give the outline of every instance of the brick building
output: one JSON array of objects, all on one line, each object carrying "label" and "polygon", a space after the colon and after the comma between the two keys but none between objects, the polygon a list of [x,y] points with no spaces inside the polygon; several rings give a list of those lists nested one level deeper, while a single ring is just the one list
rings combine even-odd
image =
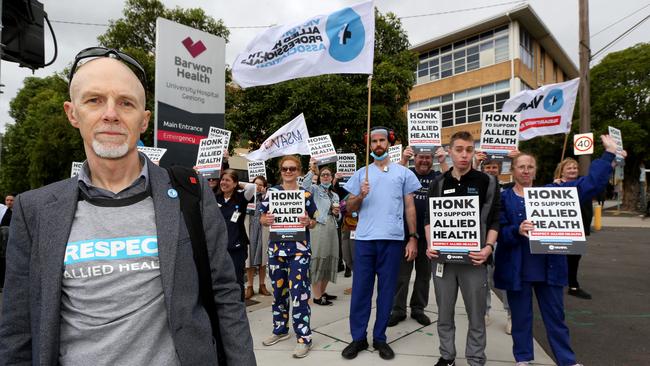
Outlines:
[{"label": "brick building", "polygon": [[491,18],[428,41],[415,45],[410,49],[419,53],[419,62],[416,72],[416,83],[410,93],[409,110],[438,110],[441,114],[443,130],[442,137],[444,144],[448,143],[451,135],[458,130],[469,130],[477,140],[480,136],[482,112],[500,112],[505,101],[522,90],[535,89],[542,85],[565,81],[579,76],[578,69],[539,17],[529,5],[523,5]]}]

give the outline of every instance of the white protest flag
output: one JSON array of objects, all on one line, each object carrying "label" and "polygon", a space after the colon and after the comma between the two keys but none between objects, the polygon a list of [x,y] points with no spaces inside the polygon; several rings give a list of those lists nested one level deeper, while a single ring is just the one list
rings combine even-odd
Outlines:
[{"label": "white protest flag", "polygon": [[519,93],[505,102],[502,109],[502,113],[520,113],[519,141],[524,141],[539,136],[566,133],[570,131],[574,107],[579,85],[579,77],[567,82],[545,85],[535,90],[526,90]]},{"label": "white protest flag", "polygon": [[275,157],[294,154],[306,155],[310,155],[310,149],[307,142],[309,135],[303,113],[302,113],[291,121],[284,125],[263,142],[259,149],[246,155],[246,159],[253,161],[257,160],[262,161]]},{"label": "white protest flag", "polygon": [[293,24],[272,27],[257,36],[235,60],[232,71],[233,80],[243,88],[254,86],[272,84],[292,79],[327,74],[372,74],[374,51],[374,15],[373,2],[370,1],[347,7],[326,15],[317,15]]}]

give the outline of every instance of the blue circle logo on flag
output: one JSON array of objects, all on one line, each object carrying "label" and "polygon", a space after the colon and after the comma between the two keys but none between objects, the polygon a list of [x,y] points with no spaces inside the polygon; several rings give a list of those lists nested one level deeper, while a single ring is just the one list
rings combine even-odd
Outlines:
[{"label": "blue circle logo on flag", "polygon": [[564,102],[563,97],[563,91],[560,89],[552,89],[545,98],[543,104],[544,109],[549,112],[555,112],[559,111],[562,107]]},{"label": "blue circle logo on flag", "polygon": [[326,25],[326,32],[330,41],[329,52],[330,56],[336,60],[342,62],[347,62],[356,58],[361,52],[365,43],[365,30],[361,19],[357,13],[350,8],[346,8],[329,15]]}]

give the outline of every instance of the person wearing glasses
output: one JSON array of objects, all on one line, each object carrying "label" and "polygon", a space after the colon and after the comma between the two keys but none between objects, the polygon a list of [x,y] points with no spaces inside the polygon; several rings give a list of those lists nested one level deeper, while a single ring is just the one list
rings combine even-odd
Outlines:
[{"label": "person wearing glasses", "polygon": [[[307,356],[312,346],[311,329],[310,325],[311,309],[309,304],[310,292],[310,279],[309,274],[311,255],[311,250],[309,230],[314,228],[317,222],[313,218],[316,211],[316,205],[310,192],[305,192],[305,208],[308,213],[300,218],[300,223],[306,227],[306,240],[301,242],[295,241],[270,241],[268,251],[269,275],[271,279],[274,300],[272,305],[273,325],[272,335],[263,341],[263,345],[272,346],[279,342],[290,338],[288,323],[291,317],[297,342],[293,355],[296,358],[303,358]],[[297,157],[289,155],[282,158],[279,163],[279,167],[281,174],[281,184],[268,189],[268,191],[287,190],[304,190],[296,181],[302,170],[301,162]],[[263,212],[260,222],[266,226],[271,226],[274,221],[274,216],[268,213],[268,200],[264,200],[262,207]],[[291,305],[292,312],[289,317],[289,309]]]},{"label": "person wearing glasses", "polygon": [[218,311],[221,339],[215,341],[207,313],[199,300],[198,278],[189,237],[180,209],[178,194],[172,187],[169,174],[136,150],[136,142],[147,129],[151,112],[145,109],[146,76],[142,67],[135,59],[117,50],[97,47],[83,50],[76,57],[70,71],[69,82],[70,99],[63,106],[71,125],[79,130],[87,158],[78,176],[21,194],[16,198],[8,248],[8,267],[0,324],[0,364],[79,365],[216,365],[218,356],[215,342],[221,341],[228,365],[255,365],[251,334],[231,261],[227,254],[226,226],[213,195],[205,182],[201,180],[202,196],[200,203],[213,281],[214,298]]},{"label": "person wearing glasses", "polygon": [[[336,300],[338,296],[326,294],[326,290],[328,282],[336,283],[339,254],[337,223],[340,212],[338,194],[334,192],[332,184],[333,176],[331,168],[325,167],[319,170],[316,160],[312,158],[310,162],[310,170],[305,176],[302,187],[311,192],[317,207],[316,225],[311,233],[312,252],[310,274],[310,278],[312,282],[313,302],[318,305],[329,306],[333,304],[330,300]],[[321,183],[312,184],[312,177],[316,177]]]},{"label": "person wearing glasses", "polygon": [[[535,227],[533,221],[527,218],[524,197],[524,188],[533,186],[536,173],[536,158],[532,154],[522,153],[511,162],[511,169],[515,185],[510,189],[505,190],[501,196],[499,245],[495,253],[494,283],[497,288],[506,290],[512,318],[513,353],[517,366],[526,366],[534,360],[533,333],[533,292],[534,292],[546,331],[549,345],[555,358],[556,364],[561,366],[578,365],[575,354],[570,345],[569,329],[565,321],[563,289],[568,283],[568,263],[565,255],[557,254],[532,254],[530,250],[529,234]],[[606,187],[613,166],[615,166],[616,144],[609,135],[602,135],[601,139],[604,151],[602,157],[592,161],[588,175],[574,180],[549,184],[545,187],[576,187],[580,202],[590,202],[595,195]]]},{"label": "person wearing glasses", "polygon": [[[420,189],[421,185],[414,173],[404,166],[391,162],[388,157],[389,129],[382,127],[374,127],[370,132],[370,145],[374,162],[356,171],[344,186],[350,194],[347,200],[347,209],[353,212],[357,210],[359,219],[356,229],[356,236],[354,248],[354,271],[349,319],[352,341],[342,352],[342,356],[347,359],[353,359],[362,351],[368,348],[367,329],[371,311],[375,277],[377,277],[376,319],[373,331],[373,346],[382,359],[394,359],[394,353],[387,343],[386,330],[392,308],[402,256],[411,262],[417,255],[416,210],[414,200],[414,192]],[[404,221],[406,221],[409,232],[408,243],[404,245]],[[391,139],[395,135],[390,131]]]}]

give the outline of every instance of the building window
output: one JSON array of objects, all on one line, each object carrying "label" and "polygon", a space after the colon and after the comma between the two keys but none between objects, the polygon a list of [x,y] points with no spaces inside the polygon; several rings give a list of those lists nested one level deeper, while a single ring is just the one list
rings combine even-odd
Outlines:
[{"label": "building window", "polygon": [[539,78],[543,84],[546,79],[546,51],[544,51],[544,48],[540,47],[539,50]]},{"label": "building window", "polygon": [[505,61],[509,59],[508,24],[485,32],[420,54],[416,75],[417,84],[423,83],[448,77]]},{"label": "building window", "polygon": [[530,70],[534,70],[534,51],[533,46],[532,39],[529,33],[522,27],[520,27],[520,55],[522,63],[527,66]]},{"label": "building window", "polygon": [[443,128],[467,123],[479,122],[483,112],[500,112],[505,102],[510,97],[509,86],[509,80],[503,80],[498,82],[485,85],[416,102],[409,104],[409,110],[420,110],[437,111],[441,113],[441,120]]}]

